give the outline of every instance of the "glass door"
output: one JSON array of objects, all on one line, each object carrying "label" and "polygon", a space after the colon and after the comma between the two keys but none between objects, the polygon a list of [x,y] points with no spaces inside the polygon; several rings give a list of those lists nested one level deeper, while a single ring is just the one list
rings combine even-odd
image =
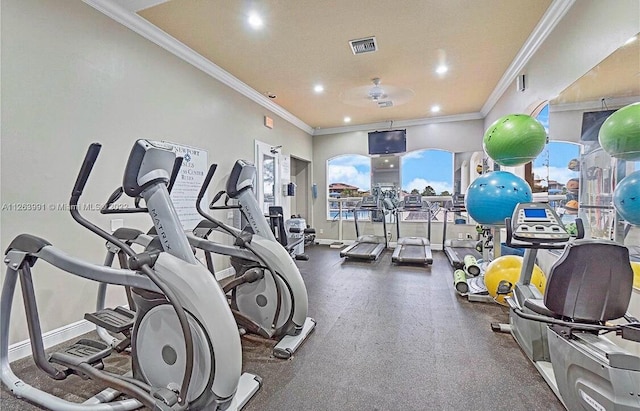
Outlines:
[{"label": "glass door", "polygon": [[268,215],[270,206],[281,205],[277,189],[279,185],[280,178],[278,174],[279,168],[279,152],[268,144],[262,142],[256,141],[256,150],[255,154],[256,158],[256,197],[261,207],[263,214]]}]

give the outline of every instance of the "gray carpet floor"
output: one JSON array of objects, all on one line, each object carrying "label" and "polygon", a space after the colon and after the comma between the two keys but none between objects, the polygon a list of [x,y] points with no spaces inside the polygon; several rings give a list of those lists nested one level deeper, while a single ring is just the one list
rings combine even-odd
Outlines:
[{"label": "gray carpet floor", "polygon": [[[490,322],[508,322],[508,310],[496,304],[471,303],[456,294],[452,286],[452,271],[444,253],[435,252],[432,267],[392,265],[388,251],[376,262],[343,260],[338,250],[316,245],[308,249],[310,261],[297,263],[305,280],[309,295],[309,313],[318,323],[316,329],[289,361],[271,357],[272,342],[249,336],[243,336],[244,370],[263,377],[263,386],[244,409],[248,411],[263,410],[512,410],[560,410],[564,409],[510,335],[492,333]],[[77,401],[101,390],[95,382],[73,377],[61,382],[53,381],[38,371],[28,357],[12,364],[16,374],[31,384],[49,392]],[[35,410],[39,408],[15,398],[2,386],[0,410]],[[107,362],[107,368],[119,372],[125,372],[129,366],[127,356],[111,356]]]}]

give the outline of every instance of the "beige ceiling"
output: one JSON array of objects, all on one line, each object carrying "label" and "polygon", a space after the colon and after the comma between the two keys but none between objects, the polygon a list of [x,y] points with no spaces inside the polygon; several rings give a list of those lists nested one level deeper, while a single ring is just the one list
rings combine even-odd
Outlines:
[{"label": "beige ceiling", "polygon": [[[173,0],[137,12],[142,17],[177,39],[259,92],[276,94],[275,102],[313,128],[341,127],[345,116],[352,117],[351,125],[473,113],[478,113],[550,4],[552,0],[403,0],[399,1],[379,0],[266,0],[253,2],[236,0]],[[366,93],[373,77],[380,77],[382,89],[394,87],[413,91],[414,96],[405,104],[380,109],[374,101],[368,102]],[[375,35],[378,45],[378,52],[354,56],[347,41]],[[257,31],[246,24],[249,11],[254,9],[264,17],[264,27]],[[366,107],[343,102],[349,91],[363,86],[362,100]],[[435,74],[435,69],[440,63],[446,63],[450,70],[444,75]],[[326,91],[320,94],[314,93],[313,86],[322,83]],[[442,111],[436,115],[430,112],[432,105],[439,105]]]},{"label": "beige ceiling", "polygon": [[577,103],[595,101],[605,98],[605,105],[608,98],[618,98],[640,96],[640,41],[637,35],[635,41],[622,46],[608,57],[562,92],[551,104]]}]

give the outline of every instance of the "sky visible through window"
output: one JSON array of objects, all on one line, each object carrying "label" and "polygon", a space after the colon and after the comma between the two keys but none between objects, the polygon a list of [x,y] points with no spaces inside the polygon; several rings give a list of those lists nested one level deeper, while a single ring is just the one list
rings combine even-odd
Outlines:
[{"label": "sky visible through window", "polygon": [[370,172],[371,168],[370,163],[370,157],[361,155],[343,155],[329,160],[327,164],[327,184],[342,183],[358,187],[360,191],[369,191],[371,180]]},{"label": "sky visible through window", "polygon": [[[579,172],[568,169],[569,162],[573,159],[579,159],[580,155],[580,145],[564,142],[552,141],[547,144],[542,152],[533,162],[533,172],[535,177],[542,179],[541,186],[545,187],[548,186],[547,179],[552,180],[564,185],[572,178],[579,178]],[[544,127],[548,135],[549,131],[549,107],[548,105],[538,114],[537,119]],[[548,171],[547,168],[547,160],[548,162]]]},{"label": "sky visible through window", "polygon": [[451,152],[440,150],[418,150],[404,154],[402,157],[401,165],[402,183],[402,189],[407,192],[411,192],[414,188],[421,192],[428,186],[431,186],[438,195],[444,191],[453,192],[453,156]]},{"label": "sky visible through window", "polygon": [[[439,150],[417,150],[403,155],[401,165],[402,189],[407,192],[416,189],[421,192],[429,185],[439,194],[444,191],[453,192],[453,156],[450,152]],[[342,183],[358,187],[360,191],[370,191],[370,158],[362,155],[344,155],[328,160],[327,173],[328,184],[337,183]]]},{"label": "sky visible through window", "polygon": [[[401,167],[402,189],[408,193],[415,189],[422,193],[426,186],[431,186],[438,195],[445,191],[453,193],[453,153],[444,150],[424,149],[406,153],[402,156]],[[564,186],[570,178],[579,178],[579,173],[568,168],[569,162],[573,159],[578,159],[580,155],[580,146],[576,144],[553,141],[546,145],[543,151],[533,162],[533,171],[536,178],[542,179],[541,185],[545,188],[548,184],[547,179],[555,181]],[[357,187],[362,192],[371,190],[371,162],[368,156],[352,154],[347,154],[330,159],[327,164],[327,184],[342,183]],[[548,132],[549,124],[548,104],[537,117]]]}]

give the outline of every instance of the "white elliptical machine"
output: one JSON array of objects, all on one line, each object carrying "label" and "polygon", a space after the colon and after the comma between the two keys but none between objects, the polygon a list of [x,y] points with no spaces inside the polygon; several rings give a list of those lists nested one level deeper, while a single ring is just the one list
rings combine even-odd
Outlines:
[{"label": "white elliptical machine", "polygon": [[[170,199],[166,186],[175,161],[175,155],[168,144],[139,139],[132,148],[124,175],[124,191],[130,197],[143,197],[160,238],[163,251],[135,252],[126,244],[82,217],[78,211],[78,202],[100,150],[99,143],[90,146],[72,193],[70,204],[72,217],[82,225],[117,246],[129,256],[126,270],[91,264],[65,254],[43,239],[27,234],[18,235],[8,247],[4,260],[7,270],[0,300],[0,361],[2,381],[13,394],[49,409],[62,411],[77,410],[129,410],[145,406],[154,410],[214,410],[239,409],[260,387],[259,377],[249,374],[241,374],[242,355],[239,335],[225,295],[209,271],[195,258]],[[60,352],[54,353],[46,360],[30,268],[39,260],[43,260],[73,275],[100,282],[131,287],[131,293],[136,306],[131,335],[132,375],[118,375],[104,370],[103,359],[111,354],[113,348],[101,342],[84,339]],[[13,374],[8,357],[9,335],[13,295],[18,277],[20,279],[34,360],[39,368],[54,379],[63,380],[72,374],[97,380],[111,387],[81,404],[67,401],[31,386]],[[130,395],[131,399],[113,401],[121,392]]]},{"label": "white elliptical machine", "polygon": [[[230,256],[235,275],[221,280],[220,284],[225,294],[229,293],[232,311],[238,325],[242,330],[267,338],[279,340],[273,350],[274,357],[289,359],[315,328],[315,320],[307,316],[308,308],[307,292],[302,276],[286,250],[261,223],[269,227],[264,218],[254,218],[259,207],[256,198],[251,191],[256,167],[242,160],[237,160],[227,183],[227,193],[231,193],[230,197],[238,200],[238,205],[217,207],[213,205],[226,191],[219,192],[210,206],[214,209],[238,208],[249,222],[253,222],[252,229],[242,231],[227,225],[204,212],[200,205],[217,167],[215,164],[211,166],[196,200],[196,208],[205,219],[187,237],[192,247],[205,253],[207,268],[215,274],[211,253]],[[96,321],[98,334],[117,351],[127,347],[130,331],[126,328]],[[134,229],[122,228],[113,233],[123,241],[139,245],[148,249],[159,246],[155,230],[147,234]],[[116,246],[107,242],[107,255],[104,265],[111,265],[117,255],[121,266],[127,262],[123,260],[122,251]],[[215,230],[231,236],[234,241],[234,245],[225,245],[206,239]],[[100,284],[97,305],[98,312],[104,308],[107,284]],[[119,197],[117,189],[107,203],[107,213],[116,213],[120,210],[133,213],[133,209],[108,208]],[[117,313],[108,312],[110,319],[118,316],[124,320],[133,313],[121,307],[116,307]],[[125,339],[118,339],[106,331],[125,334]]]}]

